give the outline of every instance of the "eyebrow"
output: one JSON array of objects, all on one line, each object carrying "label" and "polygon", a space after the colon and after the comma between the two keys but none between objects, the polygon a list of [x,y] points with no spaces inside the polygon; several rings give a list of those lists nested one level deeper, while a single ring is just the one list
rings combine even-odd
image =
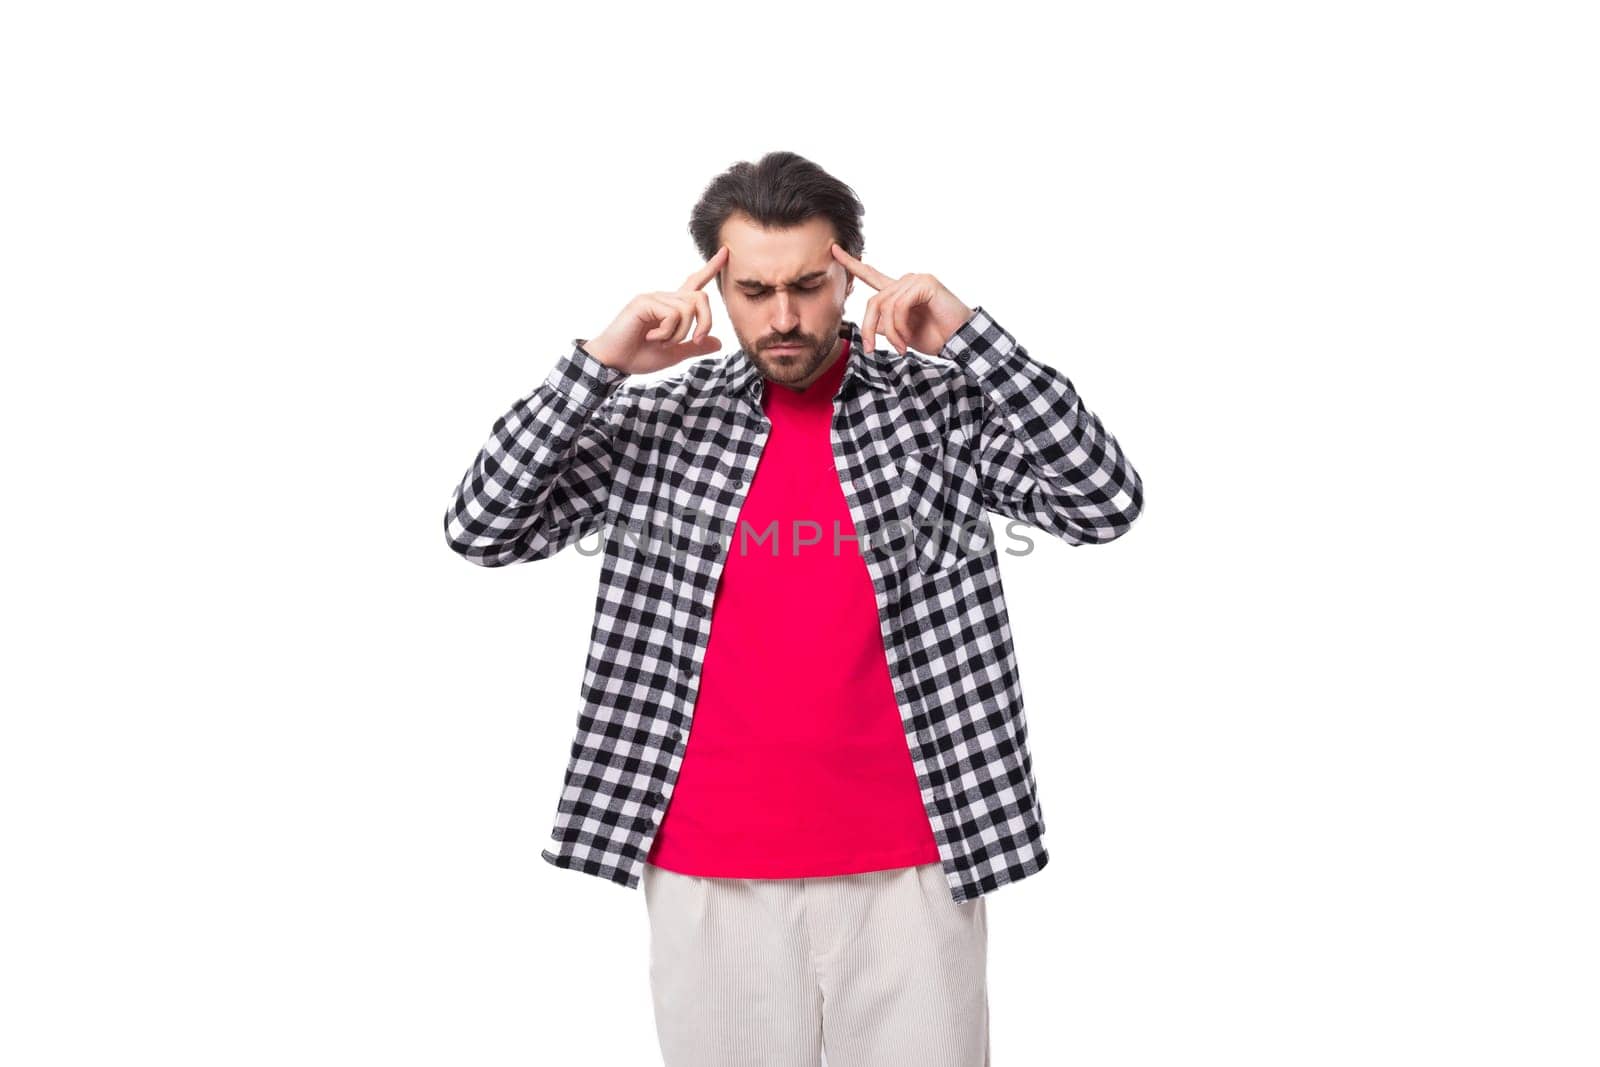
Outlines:
[{"label": "eyebrow", "polygon": [[[790,280],[787,284],[792,286],[802,284],[827,275],[827,269],[819,269]],[[756,279],[740,279],[735,283],[741,287],[764,289],[773,287],[768,284]]]}]

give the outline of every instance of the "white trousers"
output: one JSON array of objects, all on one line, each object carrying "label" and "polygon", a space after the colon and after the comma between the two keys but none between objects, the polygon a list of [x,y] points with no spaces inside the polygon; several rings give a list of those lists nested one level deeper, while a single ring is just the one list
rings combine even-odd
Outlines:
[{"label": "white trousers", "polygon": [[954,903],[938,862],[918,866],[830,877],[775,879],[719,878],[685,875],[646,863],[642,879],[651,930],[649,973],[658,1035],[666,1067],[817,1067],[825,1052],[825,1067],[989,1067],[986,918],[984,897]]}]

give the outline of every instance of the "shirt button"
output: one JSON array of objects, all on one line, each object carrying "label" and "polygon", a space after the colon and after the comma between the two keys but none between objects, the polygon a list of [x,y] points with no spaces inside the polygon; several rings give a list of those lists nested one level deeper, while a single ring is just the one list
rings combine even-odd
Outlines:
[{"label": "shirt button", "polygon": [[693,607],[693,612],[695,615],[703,618],[708,615],[708,610],[704,604],[700,603],[696,603]]}]

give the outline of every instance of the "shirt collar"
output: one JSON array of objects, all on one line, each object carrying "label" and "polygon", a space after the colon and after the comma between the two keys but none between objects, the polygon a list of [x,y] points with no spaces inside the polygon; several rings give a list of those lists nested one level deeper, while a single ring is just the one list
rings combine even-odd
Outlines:
[{"label": "shirt collar", "polygon": [[[884,365],[884,357],[876,350],[868,352],[864,348],[859,325],[847,319],[839,325],[838,336],[849,338],[848,362],[839,389],[841,394],[852,377],[858,377],[873,389],[884,391],[888,388],[887,371]],[[759,399],[755,392],[763,378],[758,367],[749,357],[745,349],[741,348],[723,361],[721,369],[722,389],[731,397],[749,396],[753,399]]]}]

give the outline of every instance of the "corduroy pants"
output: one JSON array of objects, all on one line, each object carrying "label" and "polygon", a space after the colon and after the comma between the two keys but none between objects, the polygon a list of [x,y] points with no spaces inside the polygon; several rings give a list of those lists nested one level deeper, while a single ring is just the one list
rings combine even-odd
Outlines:
[{"label": "corduroy pants", "polygon": [[642,881],[651,931],[649,972],[658,1035],[666,1067],[818,1067],[825,1053],[827,1067],[988,1067],[987,930],[984,897],[955,904],[938,863],[841,876],[781,879],[740,879],[685,875],[646,863]]}]

